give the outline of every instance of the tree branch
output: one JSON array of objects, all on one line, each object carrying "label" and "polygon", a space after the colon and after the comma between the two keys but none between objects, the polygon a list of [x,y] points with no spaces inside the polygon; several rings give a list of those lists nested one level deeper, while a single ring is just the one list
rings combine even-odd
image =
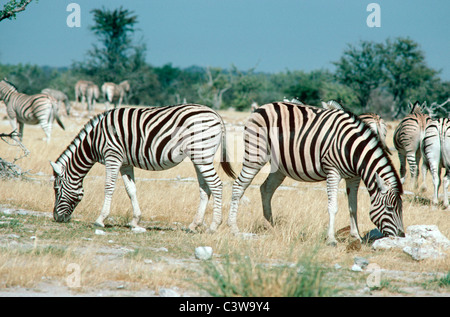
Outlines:
[{"label": "tree branch", "polygon": [[[15,17],[16,13],[20,12],[25,10],[26,6],[33,0],[21,0],[20,4],[12,3],[8,4],[8,3],[4,5],[4,10],[0,11],[0,21],[4,20],[5,19],[9,19],[13,17]],[[8,7],[11,6],[11,8]]]}]

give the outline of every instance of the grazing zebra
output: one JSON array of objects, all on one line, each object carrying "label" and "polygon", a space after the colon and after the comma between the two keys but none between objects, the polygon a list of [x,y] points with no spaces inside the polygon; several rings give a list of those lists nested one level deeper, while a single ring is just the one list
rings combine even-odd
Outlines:
[{"label": "grazing zebra", "polygon": [[[432,120],[429,116],[423,112],[420,104],[417,101],[414,105],[410,103],[411,112],[403,119],[401,121],[394,131],[394,136],[393,140],[395,148],[397,149],[400,163],[400,175],[402,184],[404,184],[406,172],[406,162],[407,160],[410,168],[411,179],[414,184],[414,188],[418,189],[418,177],[419,175],[418,168],[421,158],[421,146],[425,133],[426,126]],[[421,187],[424,191],[426,188],[426,184],[425,180],[426,176],[426,166],[422,165],[423,182]]]},{"label": "grazing zebra", "polygon": [[327,180],[329,222],[328,235],[328,243],[335,246],[334,221],[337,210],[337,193],[339,181],[344,178],[346,182],[351,224],[351,235],[360,239],[357,224],[357,192],[361,178],[369,192],[371,201],[370,218],[385,236],[403,236],[402,207],[402,186],[393,165],[378,139],[371,129],[353,114],[338,109],[330,110],[295,103],[277,102],[262,106],[252,113],[245,126],[244,135],[245,151],[242,171],[233,184],[231,205],[228,223],[233,233],[239,232],[236,222],[239,201],[245,190],[259,171],[267,162],[271,161],[271,172],[260,188],[264,216],[272,225],[271,199],[276,189],[287,176],[299,181],[316,182]]},{"label": "grazing zebra", "polygon": [[106,101],[106,108],[107,110],[109,106],[112,102],[114,104],[114,108],[120,107],[124,98],[125,98],[130,89],[129,81],[125,80],[126,81],[122,81],[119,85],[111,82],[107,82],[103,84],[101,89],[102,89],[103,96]]},{"label": "grazing zebra", "polygon": [[44,89],[40,92],[49,95],[56,99],[58,103],[58,108],[61,103],[63,103],[65,107],[66,113],[69,117],[71,107],[70,102],[67,95],[61,91],[55,89],[47,88],[45,89]]},{"label": "grazing zebra", "polygon": [[55,192],[54,219],[58,222],[65,222],[69,220],[73,211],[83,196],[83,178],[97,161],[106,166],[105,198],[101,213],[95,223],[100,226],[104,226],[104,219],[109,215],[111,200],[119,170],[133,207],[133,218],[130,225],[137,228],[141,213],[136,195],[133,167],[154,171],[170,169],[180,163],[185,157],[189,157],[194,165],[200,187],[200,202],[197,213],[189,228],[194,231],[203,221],[206,207],[211,193],[214,199],[213,220],[209,229],[214,232],[222,221],[221,205],[222,195],[222,183],[213,166],[213,159],[220,142],[222,146],[222,155],[221,166],[230,177],[236,177],[227,159],[224,122],[216,112],[205,106],[190,104],[165,107],[133,108],[122,108],[112,109],[97,116],[88,122],[68,147],[52,165],[55,178],[54,186]]},{"label": "grazing zebra", "polygon": [[[386,124],[382,118],[378,114],[374,113],[364,113],[358,116],[362,121],[369,125],[369,126],[375,133],[379,138],[386,152],[391,155],[391,152],[387,146],[385,141],[387,132],[387,128]],[[336,109],[345,110],[341,104],[334,100],[331,100],[326,103],[322,101],[322,107],[325,109]]]},{"label": "grazing zebra", "polygon": [[17,130],[17,124],[19,127],[19,140],[22,141],[23,135],[24,124],[34,125],[39,124],[46,135],[47,144],[50,142],[53,119],[56,119],[61,128],[65,129],[64,125],[58,116],[57,103],[56,99],[46,94],[27,95],[22,93],[19,93],[14,85],[4,79],[5,80],[0,81],[0,99],[5,102],[9,119],[13,130]]},{"label": "grazing zebra", "polygon": [[94,108],[96,101],[99,99],[100,95],[100,91],[98,86],[94,84],[92,84],[88,86],[86,92],[87,106],[87,110],[90,112],[92,112]]},{"label": "grazing zebra", "polygon": [[448,187],[450,179],[450,118],[441,118],[439,119],[430,121],[426,128],[424,138],[421,149],[425,164],[431,171],[434,187],[433,204],[437,206],[438,200],[438,192],[440,184],[441,167],[445,169],[445,174],[443,180],[444,204],[444,208],[447,208],[449,204],[448,197]]}]

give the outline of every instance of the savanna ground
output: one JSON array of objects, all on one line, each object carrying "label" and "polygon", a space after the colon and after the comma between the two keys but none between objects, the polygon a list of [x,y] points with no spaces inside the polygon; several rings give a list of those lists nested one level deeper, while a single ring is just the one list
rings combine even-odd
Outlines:
[{"label": "savanna ground", "polygon": [[[267,228],[262,213],[259,189],[267,174],[262,172],[255,178],[241,202],[237,221],[241,231],[255,234],[242,237],[232,235],[226,224],[231,194],[232,180],[219,168],[219,175],[224,183],[223,207],[224,223],[215,234],[191,233],[186,230],[193,218],[199,201],[198,186],[192,164],[187,161],[168,171],[158,172],[135,170],[139,200],[142,212],[141,225],[148,229],[143,233],[134,233],[127,225],[131,218],[131,205],[119,177],[113,200],[111,214],[104,229],[93,226],[103,203],[104,177],[104,165],[96,164],[84,180],[85,196],[75,211],[71,223],[55,223],[52,217],[54,197],[50,160],[54,161],[69,144],[89,118],[83,106],[76,105],[70,117],[62,117],[66,127],[64,132],[55,122],[50,145],[43,141],[44,133],[39,126],[25,126],[23,143],[32,153],[14,162],[24,171],[28,171],[27,179],[0,179],[0,296],[162,296],[166,295],[199,296],[450,296],[450,258],[416,261],[400,250],[375,251],[363,244],[359,250],[348,250],[349,238],[344,235],[337,247],[326,246],[325,238],[328,221],[326,183],[301,183],[286,179],[272,200],[275,228]],[[417,224],[435,224],[446,237],[450,237],[450,211],[429,207],[432,189],[431,176],[427,175],[428,192],[404,195],[404,227]],[[249,114],[230,111],[221,111],[228,128],[228,144],[235,171],[240,172],[242,152],[242,127]],[[358,221],[361,235],[375,227],[369,219],[369,196],[362,184],[358,199],[359,204]],[[355,272],[351,270],[355,256],[365,258],[378,269],[379,282],[376,287],[367,287],[372,271]],[[349,218],[343,181],[341,183],[335,230],[349,226]],[[0,141],[0,157],[11,162],[23,154],[21,149]],[[214,252],[212,260],[202,261],[195,258],[194,249],[198,246],[211,246]],[[10,128],[4,105],[0,109],[0,132],[9,133]],[[392,136],[397,122],[389,122],[387,142],[392,149]],[[211,223],[212,202],[208,206],[205,223]],[[398,170],[399,164],[397,154],[393,153],[392,160]],[[413,191],[408,178],[405,187],[406,191]],[[99,112],[104,109],[104,104],[96,104]],[[95,233],[102,229],[101,235]]]}]

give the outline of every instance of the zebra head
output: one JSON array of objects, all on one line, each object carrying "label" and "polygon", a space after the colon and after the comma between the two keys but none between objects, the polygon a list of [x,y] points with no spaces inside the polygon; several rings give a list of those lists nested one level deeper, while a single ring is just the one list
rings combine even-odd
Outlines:
[{"label": "zebra head", "polygon": [[81,183],[75,184],[69,182],[65,176],[65,171],[63,166],[58,163],[50,162],[54,172],[54,179],[55,203],[53,213],[54,220],[57,222],[66,222],[70,221],[71,216],[74,210],[83,197],[84,192]]},{"label": "zebra head", "polygon": [[402,190],[386,182],[376,173],[375,175],[378,188],[379,189],[376,195],[370,211],[370,217],[373,223],[377,225],[378,229],[382,232],[385,237],[394,236],[405,237],[404,230],[402,212],[402,197],[401,199]]}]

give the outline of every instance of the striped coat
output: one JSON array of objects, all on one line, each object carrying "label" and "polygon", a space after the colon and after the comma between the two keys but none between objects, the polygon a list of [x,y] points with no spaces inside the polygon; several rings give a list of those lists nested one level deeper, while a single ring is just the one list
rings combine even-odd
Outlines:
[{"label": "striped coat", "polygon": [[[411,179],[415,188],[418,188],[418,181],[419,173],[418,169],[422,155],[421,154],[421,148],[427,124],[431,121],[430,117],[422,111],[420,104],[417,101],[414,105],[410,104],[411,109],[411,113],[404,118],[395,129],[393,140],[395,148],[397,149],[400,163],[400,175],[402,183],[403,184],[405,180],[406,170],[406,161],[408,162],[410,169]],[[426,188],[425,178],[426,174],[426,168],[423,164],[422,168],[423,180],[422,189],[425,190]]]},{"label": "striped coat", "polygon": [[22,93],[19,93],[13,85],[6,80],[2,80],[0,83],[0,99],[5,101],[7,109],[7,113],[13,130],[19,128],[19,137],[21,141],[23,137],[24,124],[34,125],[39,124],[45,133],[47,142],[50,142],[53,121],[56,119],[58,124],[64,129],[64,126],[58,115],[58,107],[56,99],[46,94],[27,95]]},{"label": "striped coat", "polygon": [[444,208],[449,207],[448,194],[448,187],[450,179],[450,118],[441,118],[439,119],[430,121],[426,128],[424,138],[421,149],[424,160],[424,164],[429,168],[433,179],[434,191],[432,203],[437,206],[438,202],[438,192],[440,185],[441,168],[444,168],[445,172],[443,179],[443,190],[444,194],[443,203]]},{"label": "striped coat", "polygon": [[195,168],[200,187],[200,204],[196,215],[189,228],[194,231],[202,224],[208,200],[212,193],[214,200],[213,221],[209,229],[214,232],[222,221],[222,183],[215,170],[213,163],[214,156],[220,144],[222,144],[222,166],[227,175],[234,177],[232,169],[226,158],[225,128],[221,117],[213,110],[205,106],[189,104],[168,107],[128,108],[123,107],[111,110],[97,116],[88,122],[68,147],[52,165],[55,177],[55,196],[54,219],[60,222],[69,220],[73,211],[83,196],[83,179],[96,162],[106,165],[105,199],[102,210],[95,223],[100,226],[104,226],[104,220],[109,214],[112,195],[114,191],[116,178],[120,172],[133,207],[132,227],[137,227],[141,214],[136,195],[133,167],[154,171],[165,170],[178,165],[185,157],[189,157]]},{"label": "striped coat", "polygon": [[236,221],[239,200],[257,173],[267,162],[271,162],[271,172],[260,188],[264,215],[267,220],[272,223],[271,199],[277,187],[288,177],[299,181],[312,182],[327,181],[329,222],[328,239],[329,244],[336,244],[334,233],[334,220],[337,209],[337,191],[339,181],[343,178],[346,182],[350,213],[351,234],[360,240],[356,219],[357,209],[357,193],[360,181],[364,182],[369,192],[371,201],[370,218],[386,236],[404,235],[402,216],[402,186],[393,165],[378,139],[371,129],[353,114],[338,109],[330,110],[304,105],[286,102],[278,102],[261,106],[252,114],[245,126],[244,135],[245,151],[242,172],[233,184],[231,205],[228,223],[234,233],[239,232]]}]

